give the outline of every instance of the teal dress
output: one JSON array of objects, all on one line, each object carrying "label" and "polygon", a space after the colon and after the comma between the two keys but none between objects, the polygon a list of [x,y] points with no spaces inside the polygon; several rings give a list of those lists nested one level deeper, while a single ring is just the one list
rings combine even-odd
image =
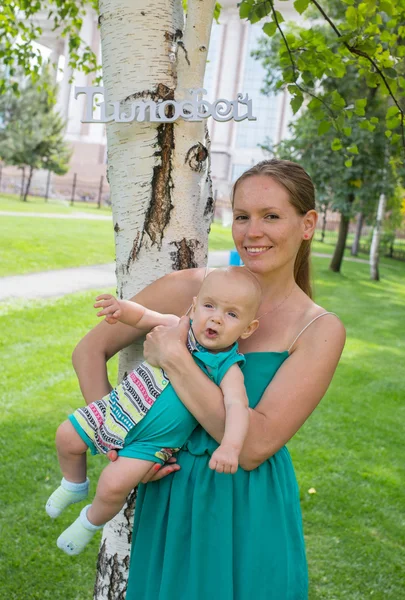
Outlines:
[{"label": "teal dress", "polygon": [[[128,586],[126,600],[308,600],[307,569],[298,488],[290,456],[285,446],[252,472],[239,468],[235,475],[223,475],[208,468],[209,457],[218,445],[200,425],[195,429],[184,448],[177,456],[182,469],[156,482],[140,486],[136,506]],[[246,363],[243,369],[250,407],[254,407],[289,353],[246,353]]]}]

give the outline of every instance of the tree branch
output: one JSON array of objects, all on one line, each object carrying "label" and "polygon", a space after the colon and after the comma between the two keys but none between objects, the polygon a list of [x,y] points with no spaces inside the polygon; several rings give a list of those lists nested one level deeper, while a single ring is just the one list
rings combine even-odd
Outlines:
[{"label": "tree branch", "polygon": [[271,8],[273,19],[279,32],[282,37],[283,41],[288,52],[292,68],[293,69],[294,83],[300,90],[302,92],[307,94],[315,99],[319,100],[325,107],[330,114],[332,119],[336,125],[335,116],[332,110],[328,104],[321,98],[317,96],[302,86],[297,82],[298,76],[294,59],[290,48],[283,31],[278,20],[277,13],[274,8],[274,4],[273,0],[267,0],[264,2],[270,1]]},{"label": "tree branch", "polygon": [[[401,131],[402,143],[405,153],[405,142],[404,113],[401,107],[393,93],[390,86],[383,73],[375,61],[365,52],[356,48],[355,46],[351,46],[345,41],[342,42],[348,51],[353,54],[364,58],[371,63],[382,80],[389,94],[400,113],[401,117]],[[318,0],[310,0],[311,3],[315,5],[318,10],[329,24],[339,38],[343,37],[339,30],[317,1]]]}]

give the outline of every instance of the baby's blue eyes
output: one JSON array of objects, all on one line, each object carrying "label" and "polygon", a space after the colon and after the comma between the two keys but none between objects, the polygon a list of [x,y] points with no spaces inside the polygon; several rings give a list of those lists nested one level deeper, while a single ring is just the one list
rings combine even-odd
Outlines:
[{"label": "baby's blue eyes", "polygon": [[228,315],[234,318],[238,318],[237,317],[236,313],[231,312],[227,313],[230,314]]}]

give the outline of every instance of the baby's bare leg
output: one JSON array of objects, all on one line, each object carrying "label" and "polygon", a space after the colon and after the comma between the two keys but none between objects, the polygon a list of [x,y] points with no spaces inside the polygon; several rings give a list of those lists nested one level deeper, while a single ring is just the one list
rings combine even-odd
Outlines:
[{"label": "baby's bare leg", "polygon": [[114,517],[120,510],[124,504],[127,496],[132,489],[138,485],[144,476],[155,463],[152,461],[147,461],[134,458],[130,458],[119,456],[115,462],[109,464],[103,471],[99,479],[95,498],[87,512],[87,519],[94,525],[103,525]]},{"label": "baby's bare leg", "polygon": [[80,502],[86,498],[88,494],[89,482],[86,476],[86,452],[88,448],[76,431],[70,421],[66,421],[57,429],[56,441],[59,463],[64,476],[59,487],[51,494],[46,504],[46,511],[51,518],[57,518],[66,508],[72,504]]},{"label": "baby's bare leg", "polygon": [[86,481],[86,453],[88,447],[79,435],[69,420],[65,420],[59,427],[56,434],[56,444],[59,463],[63,474],[66,480],[76,483],[80,483]]}]

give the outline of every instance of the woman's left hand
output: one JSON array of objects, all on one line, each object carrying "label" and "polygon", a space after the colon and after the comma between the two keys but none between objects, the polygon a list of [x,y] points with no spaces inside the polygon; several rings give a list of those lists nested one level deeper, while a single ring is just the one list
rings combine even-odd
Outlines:
[{"label": "woman's left hand", "polygon": [[190,324],[189,317],[183,316],[176,327],[157,326],[151,332],[147,334],[144,344],[144,357],[151,365],[160,367],[164,369],[167,362],[175,359],[175,356],[179,355],[186,350],[186,344],[188,332]]}]

